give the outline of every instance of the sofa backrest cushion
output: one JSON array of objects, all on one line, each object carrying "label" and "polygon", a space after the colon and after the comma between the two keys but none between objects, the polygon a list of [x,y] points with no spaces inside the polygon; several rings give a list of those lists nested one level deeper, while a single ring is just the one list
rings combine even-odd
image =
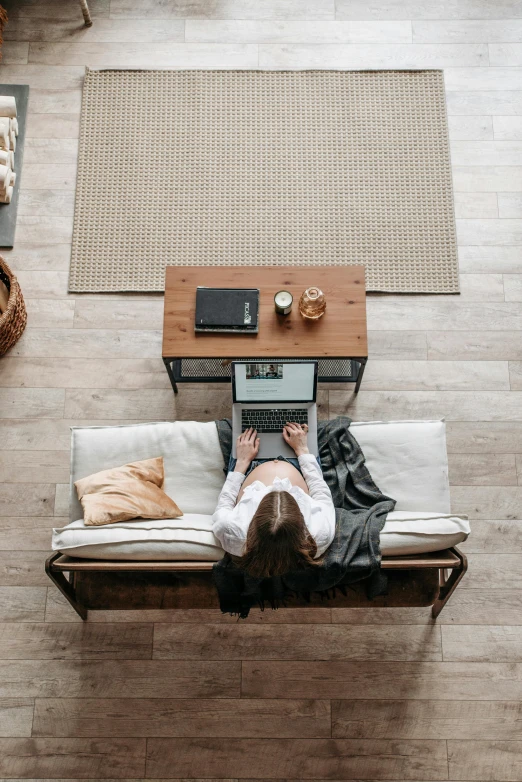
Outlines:
[{"label": "sofa backrest cushion", "polygon": [[83,511],[77,497],[74,482],[93,473],[131,462],[163,456],[165,476],[164,491],[177,503],[184,513],[210,514],[214,512],[218,495],[224,482],[223,459],[214,422],[193,422],[180,421],[118,426],[72,427],[70,514],[71,521],[83,518]]},{"label": "sofa backrest cushion", "polygon": [[[72,483],[93,473],[129,462],[163,456],[165,472],[165,491],[185,513],[212,514],[225,478],[223,459],[214,422],[194,422],[180,421],[103,427],[72,427],[70,520],[82,519],[83,513]],[[446,514],[450,512],[448,469],[444,421],[352,422],[351,431],[361,445],[369,471],[382,491],[397,500],[396,511],[422,511]]]},{"label": "sofa backrest cushion", "polygon": [[352,433],[361,446],[371,475],[381,491],[395,499],[397,511],[420,511],[450,514],[450,497],[446,443],[445,424],[443,420],[428,421],[364,422],[353,422],[351,426]]}]

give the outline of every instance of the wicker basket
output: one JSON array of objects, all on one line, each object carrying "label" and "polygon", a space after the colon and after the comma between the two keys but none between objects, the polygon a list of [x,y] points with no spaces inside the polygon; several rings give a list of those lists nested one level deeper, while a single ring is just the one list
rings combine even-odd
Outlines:
[{"label": "wicker basket", "polygon": [[0,355],[2,355],[15,344],[23,332],[25,328],[27,320],[27,314],[24,301],[20,287],[16,278],[2,257],[0,257],[0,279],[6,286],[9,292],[9,296],[7,309],[0,316]]}]

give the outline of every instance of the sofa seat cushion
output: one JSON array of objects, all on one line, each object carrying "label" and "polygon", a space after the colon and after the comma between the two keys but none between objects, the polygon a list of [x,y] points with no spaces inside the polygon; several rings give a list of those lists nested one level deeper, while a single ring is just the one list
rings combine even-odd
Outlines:
[{"label": "sofa seat cushion", "polygon": [[[81,519],[64,527],[53,530],[53,549],[73,557],[117,560],[218,561],[224,553],[212,532],[212,516],[203,514],[187,514],[180,518],[171,520],[123,522],[103,527],[86,527]],[[466,539],[469,532],[469,525],[466,519],[447,515],[395,511],[389,514],[380,536],[382,556],[417,554],[440,550],[456,545]]]},{"label": "sofa seat cushion", "polygon": [[64,527],[53,529],[52,549],[74,557],[99,559],[138,560],[218,561],[224,553],[218,541],[212,533],[212,515],[191,513],[175,519],[149,520],[122,522],[100,527],[86,526],[82,520],[77,520]]},{"label": "sofa seat cushion", "polygon": [[467,518],[455,516],[423,512],[393,511],[388,516],[380,535],[381,555],[386,556],[402,556],[419,554],[443,550],[459,544],[466,540],[470,532],[470,526]]}]

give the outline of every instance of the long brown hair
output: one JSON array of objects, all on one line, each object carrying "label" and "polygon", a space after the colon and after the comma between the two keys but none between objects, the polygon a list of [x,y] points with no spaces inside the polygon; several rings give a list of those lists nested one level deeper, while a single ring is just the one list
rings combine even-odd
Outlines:
[{"label": "long brown hair", "polygon": [[286,491],[274,491],[267,494],[261,501],[249,525],[244,554],[239,558],[235,558],[236,564],[252,576],[262,578],[283,575],[306,567],[320,564],[320,560],[313,558],[317,552],[316,543],[309,533],[299,506],[294,497]]}]

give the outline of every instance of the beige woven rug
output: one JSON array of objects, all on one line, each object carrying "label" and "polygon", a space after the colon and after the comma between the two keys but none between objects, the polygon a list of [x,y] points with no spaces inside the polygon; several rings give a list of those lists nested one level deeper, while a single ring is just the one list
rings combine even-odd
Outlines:
[{"label": "beige woven rug", "polygon": [[166,265],[366,265],[368,291],[458,293],[458,269],[443,75],[441,71],[334,72],[330,71],[87,71],[84,86],[70,286],[71,292],[163,291]]}]

